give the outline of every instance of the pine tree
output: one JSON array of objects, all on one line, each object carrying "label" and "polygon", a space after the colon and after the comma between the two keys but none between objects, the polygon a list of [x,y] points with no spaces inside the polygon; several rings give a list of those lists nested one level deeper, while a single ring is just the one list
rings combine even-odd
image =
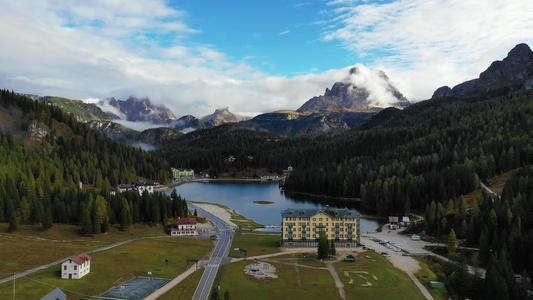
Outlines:
[{"label": "pine tree", "polygon": [[44,218],[42,222],[42,225],[43,229],[47,230],[53,226],[53,219],[51,210],[49,207],[45,209]]},{"label": "pine tree", "polygon": [[337,255],[336,254],[336,247],[334,241],[331,242],[330,250],[330,254],[333,256]]},{"label": "pine tree", "polygon": [[327,235],[325,231],[321,230],[319,234],[318,248],[317,249],[318,259],[324,259],[328,257],[331,252],[327,237]]}]

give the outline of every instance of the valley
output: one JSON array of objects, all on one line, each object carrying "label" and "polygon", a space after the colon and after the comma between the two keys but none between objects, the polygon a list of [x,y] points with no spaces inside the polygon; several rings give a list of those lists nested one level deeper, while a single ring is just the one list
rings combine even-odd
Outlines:
[{"label": "valley", "polygon": [[[430,297],[462,299],[489,299],[495,294],[500,299],[527,299],[533,267],[533,222],[530,217],[533,207],[533,136],[531,132],[533,116],[533,53],[526,44],[518,44],[502,60],[493,62],[479,77],[455,86],[438,88],[431,99],[411,104],[390,82],[384,72],[374,74],[393,97],[375,99],[371,90],[358,85],[359,69],[353,68],[321,96],[313,97],[297,110],[280,110],[245,119],[232,115],[227,108],[217,109],[215,113],[200,119],[190,116],[176,118],[166,107],[152,106],[148,98],[107,101],[116,113],[110,114],[93,105],[58,97],[27,96],[7,90],[0,91],[0,220],[2,255],[9,258],[1,269],[5,276],[29,269],[41,259],[31,251],[37,244],[48,262],[136,236],[153,236],[182,220],[204,221],[187,206],[187,200],[218,203],[263,225],[280,225],[279,211],[290,208],[320,209],[349,207],[376,217],[414,217],[405,233],[415,233],[446,246],[438,250],[448,258],[416,259],[446,291]],[[301,260],[289,255],[289,266],[279,259],[271,259],[305,291],[318,292],[317,285],[325,285],[324,294],[338,293],[342,299],[361,296],[360,290],[344,291],[326,275],[345,270],[335,261]],[[131,276],[139,276],[156,260],[161,264],[162,254],[174,250],[170,239],[133,241],[132,260],[148,254],[153,261],[136,263],[122,273],[101,269],[85,289],[68,293],[72,299],[97,294]],[[234,185],[227,195],[212,187],[217,183],[186,183],[164,193],[152,192],[139,182],[175,183],[171,168],[189,169],[200,178],[226,183],[223,188],[231,187],[227,179],[254,179],[266,176],[283,178],[283,189],[276,183],[270,184],[268,197],[256,193],[260,185]],[[177,276],[188,266],[184,260],[210,257],[211,234],[205,239],[181,239],[175,255],[181,262],[173,269],[158,265],[158,270],[167,280]],[[75,283],[60,282],[58,265],[20,283],[23,297],[36,298],[27,286],[34,280],[73,291]],[[236,275],[234,282],[219,273],[218,282],[223,288],[242,284],[242,290],[232,292],[238,299],[265,288],[259,281]],[[357,251],[358,264],[369,256],[382,266],[372,272],[388,278],[401,278],[382,256],[362,251]],[[430,285],[413,272],[409,283],[392,280],[373,293],[391,297],[384,288],[412,285],[414,281]],[[357,234],[383,230],[375,219],[361,218]],[[147,122],[164,127],[136,131],[113,121],[120,120],[139,124]],[[99,258],[122,260],[129,252],[120,246]],[[487,270],[482,277],[468,272],[468,264]],[[225,253],[218,253],[216,265],[224,265]],[[218,235],[232,240],[229,228]],[[425,298],[409,287],[406,294]],[[289,286],[272,281],[285,293]],[[310,274],[300,264],[316,268]],[[5,297],[9,290],[6,284],[0,290]],[[232,274],[237,272],[232,264],[226,271]],[[187,247],[196,249],[188,258]],[[319,198],[299,197],[291,195],[312,195]],[[249,222],[235,218],[239,225]]]}]

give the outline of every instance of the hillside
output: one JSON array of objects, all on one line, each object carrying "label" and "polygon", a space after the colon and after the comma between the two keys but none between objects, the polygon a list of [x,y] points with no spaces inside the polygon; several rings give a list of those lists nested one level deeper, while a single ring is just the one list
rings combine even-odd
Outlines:
[{"label": "hillside", "polygon": [[[170,197],[158,194],[143,196],[136,192],[113,196],[106,191],[122,183],[131,183],[141,178],[155,179],[164,181],[170,178],[170,167],[165,161],[145,151],[118,143],[91,129],[57,107],[4,90],[0,92],[0,114],[6,117],[7,122],[0,129],[0,221],[9,221],[10,232],[16,231],[20,223],[41,224],[45,230],[55,223],[73,223],[82,225],[82,232],[89,234],[107,231],[110,225],[119,223],[123,229],[136,222],[166,222],[168,217],[182,215],[184,210],[183,206],[175,207],[170,203]],[[79,189],[78,182],[83,184],[83,189]],[[180,202],[175,194],[175,204]]]}]

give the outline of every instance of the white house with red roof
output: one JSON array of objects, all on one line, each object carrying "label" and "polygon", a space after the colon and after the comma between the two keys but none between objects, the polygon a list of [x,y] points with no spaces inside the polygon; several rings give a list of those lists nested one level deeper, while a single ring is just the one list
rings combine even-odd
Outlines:
[{"label": "white house with red roof", "polygon": [[188,235],[186,236],[198,235],[198,233],[196,229],[196,224],[197,222],[195,218],[181,218],[174,224],[172,224],[170,231],[171,236],[181,236]]},{"label": "white house with red roof", "polygon": [[90,272],[90,263],[91,257],[83,253],[82,253],[63,262],[61,266],[61,277],[64,279],[79,279],[84,276]]}]

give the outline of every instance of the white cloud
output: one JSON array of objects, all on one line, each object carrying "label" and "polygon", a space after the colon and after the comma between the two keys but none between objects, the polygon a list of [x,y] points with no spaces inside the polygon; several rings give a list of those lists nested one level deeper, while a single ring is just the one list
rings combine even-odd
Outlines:
[{"label": "white cloud", "polygon": [[496,59],[502,59],[513,46],[521,42],[532,43],[533,20],[530,13],[533,9],[533,1],[525,0],[508,1],[490,0],[483,1],[471,0],[454,1],[444,0],[429,1],[425,0],[399,0],[388,3],[347,0],[336,0],[328,3],[335,14],[335,18],[327,24],[336,24],[335,29],[327,29],[323,39],[340,41],[343,46],[373,61],[377,65],[385,65],[387,74],[399,81],[399,88],[408,98],[419,100],[429,98],[436,88],[445,84],[452,86],[468,79],[476,77]]},{"label": "white cloud", "polygon": [[291,32],[289,31],[291,30],[286,30],[278,34],[281,35],[285,35]]},{"label": "white cloud", "polygon": [[[90,0],[86,1],[18,0],[4,1],[0,15],[0,87],[23,93],[62,96],[75,99],[108,98],[126,99],[130,96],[148,97],[156,104],[165,104],[179,117],[190,114],[200,117],[210,114],[217,108],[228,106],[230,111],[248,115],[283,109],[296,109],[313,96],[320,95],[335,82],[344,79],[350,67],[290,77],[268,75],[251,65],[258,57],[240,55],[240,60],[218,50],[215,46],[190,42],[191,37],[201,32],[188,26],[188,12],[170,8],[165,0]],[[326,30],[323,39],[341,42],[343,46],[354,51],[357,57],[375,61],[371,68],[384,70],[399,90],[411,100],[428,98],[435,89],[444,84],[453,85],[476,76],[495,59],[500,58],[518,42],[530,42],[533,19],[526,14],[533,10],[533,1],[518,0],[504,4],[494,0],[480,1],[471,0],[451,1],[400,0],[388,4],[357,1],[337,0],[328,4],[328,10],[316,13],[321,18],[334,18],[330,21],[314,22]],[[387,54],[383,59],[375,55],[377,51]]]}]

